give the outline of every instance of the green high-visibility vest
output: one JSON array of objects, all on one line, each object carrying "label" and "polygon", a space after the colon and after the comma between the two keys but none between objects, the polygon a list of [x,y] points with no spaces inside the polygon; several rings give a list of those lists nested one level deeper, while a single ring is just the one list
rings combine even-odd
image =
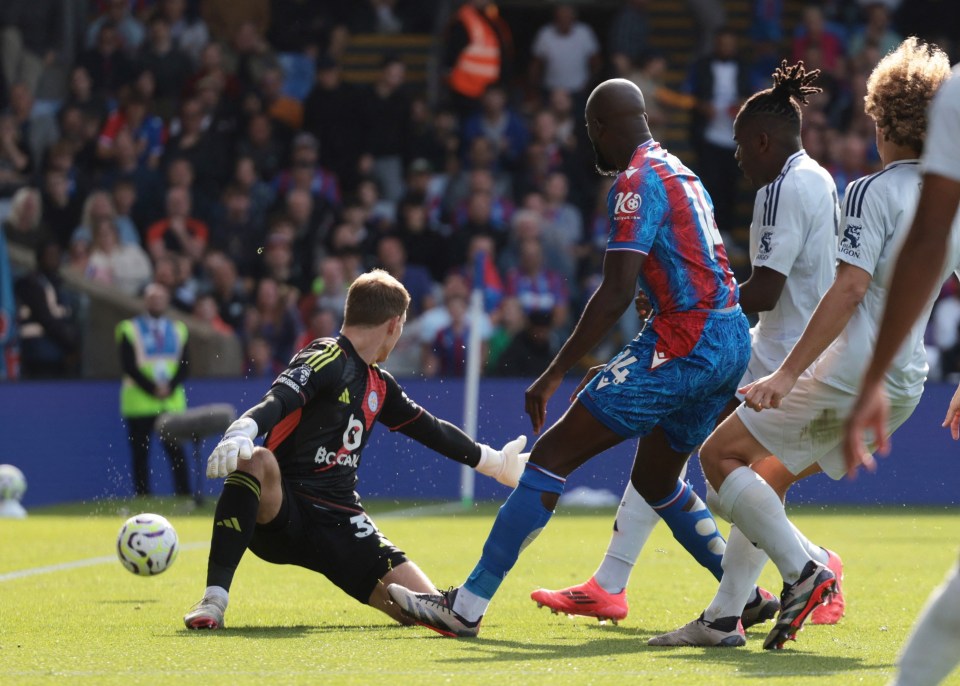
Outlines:
[{"label": "green high-visibility vest", "polygon": [[[187,327],[184,323],[163,317],[156,319],[143,315],[120,322],[116,328],[116,338],[118,345],[124,338],[132,344],[138,369],[149,379],[155,382],[169,382],[177,372],[188,337]],[[134,417],[155,416],[165,412],[181,412],[186,409],[186,396],[182,383],[166,398],[159,398],[140,388],[130,376],[124,374],[120,394],[121,417]]]}]

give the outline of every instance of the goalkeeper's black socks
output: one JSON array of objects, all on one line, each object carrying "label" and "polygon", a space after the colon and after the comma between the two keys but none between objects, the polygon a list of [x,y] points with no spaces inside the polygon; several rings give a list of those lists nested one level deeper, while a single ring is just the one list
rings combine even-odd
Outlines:
[{"label": "goalkeeper's black socks", "polygon": [[233,472],[226,477],[223,490],[216,506],[210,553],[208,563],[207,586],[219,586],[224,589],[229,590],[236,569],[253,536],[260,499],[261,485],[258,479],[244,472]]}]

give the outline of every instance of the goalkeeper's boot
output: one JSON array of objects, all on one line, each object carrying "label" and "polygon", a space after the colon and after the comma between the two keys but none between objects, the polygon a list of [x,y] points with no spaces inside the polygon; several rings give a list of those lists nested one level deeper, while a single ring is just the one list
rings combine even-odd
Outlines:
[{"label": "goalkeeper's boot", "polygon": [[741,616],[742,625],[745,630],[757,624],[763,623],[775,617],[780,610],[781,607],[779,599],[774,595],[761,587],[757,586],[752,600],[745,606]]},{"label": "goalkeeper's boot", "polygon": [[787,640],[796,640],[796,635],[811,612],[833,594],[836,588],[836,578],[833,572],[825,566],[811,559],[803,569],[798,580],[790,585],[785,582],[781,596],[781,609],[775,625],[764,641],[763,649],[782,649]]},{"label": "goalkeeper's boot", "polygon": [[471,623],[452,609],[459,588],[455,588],[435,593],[416,593],[398,584],[390,584],[387,588],[388,594],[406,616],[410,618],[416,623],[447,637],[474,637],[478,635],[481,618]]},{"label": "goalkeeper's boot", "polygon": [[836,592],[828,598],[825,602],[814,609],[810,616],[808,623],[816,625],[829,625],[836,624],[845,614],[845,601],[842,590],[843,570],[843,564],[841,558],[832,551],[824,549],[828,555],[827,567],[833,572],[836,578]]},{"label": "goalkeeper's boot", "polygon": [[719,618],[712,622],[705,620],[702,613],[699,618],[671,632],[651,638],[647,644],[651,646],[692,646],[715,647],[739,647],[746,645],[746,638],[740,618],[736,617]]},{"label": "goalkeeper's boot", "polygon": [[628,613],[628,608],[625,589],[616,595],[606,591],[591,577],[588,581],[582,584],[558,590],[538,589],[531,593],[531,599],[535,601],[538,607],[548,607],[554,613],[595,617],[602,621],[609,620],[615,624],[626,617]]},{"label": "goalkeeper's boot", "polygon": [[216,596],[204,596],[184,617],[185,626],[189,629],[205,629],[212,630],[224,628],[224,615],[226,608],[226,599]]}]

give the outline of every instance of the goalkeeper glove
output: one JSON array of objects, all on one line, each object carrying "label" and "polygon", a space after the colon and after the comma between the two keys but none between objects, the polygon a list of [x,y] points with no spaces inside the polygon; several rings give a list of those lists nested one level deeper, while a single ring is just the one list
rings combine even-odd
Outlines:
[{"label": "goalkeeper glove", "polygon": [[529,453],[521,453],[526,444],[526,436],[522,435],[509,442],[500,450],[496,450],[485,444],[480,444],[481,452],[480,460],[475,469],[479,472],[495,479],[499,482],[512,488],[516,488],[526,463],[529,458]]},{"label": "goalkeeper glove", "polygon": [[206,471],[207,477],[212,479],[225,477],[236,470],[238,458],[247,460],[251,459],[254,447],[253,439],[260,433],[255,421],[248,417],[242,417],[231,424],[209,458]]}]

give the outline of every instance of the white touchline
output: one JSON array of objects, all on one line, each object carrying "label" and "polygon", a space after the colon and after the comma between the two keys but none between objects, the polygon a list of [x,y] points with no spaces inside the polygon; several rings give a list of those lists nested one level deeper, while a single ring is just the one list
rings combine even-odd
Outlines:
[{"label": "white touchline", "polygon": [[[33,576],[91,566],[119,562],[116,555],[92,558],[21,570],[0,574],[0,583]],[[209,542],[193,542],[181,545],[181,550],[190,550],[209,547]]]},{"label": "white touchline", "polygon": [[[21,570],[0,574],[0,583],[28,577],[86,567],[117,562],[117,558],[115,555],[92,558]],[[444,514],[459,510],[463,507],[458,503],[441,503],[439,504],[417,507],[389,512],[378,515],[377,519],[403,518]],[[210,542],[193,542],[181,545],[181,550],[191,550],[208,547]]]}]

